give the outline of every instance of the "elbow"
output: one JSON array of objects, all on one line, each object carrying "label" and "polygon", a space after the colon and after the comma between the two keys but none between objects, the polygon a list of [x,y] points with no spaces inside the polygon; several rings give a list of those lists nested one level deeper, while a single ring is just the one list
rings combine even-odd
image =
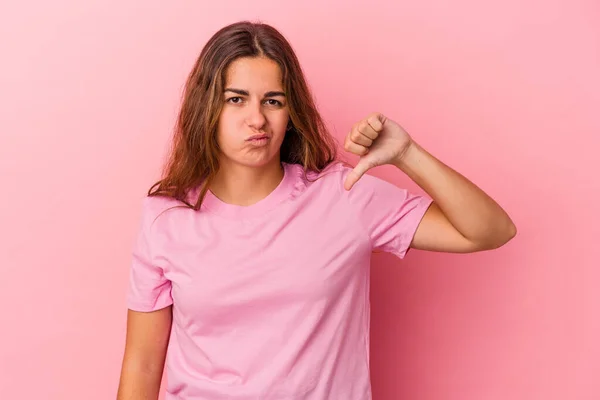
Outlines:
[{"label": "elbow", "polygon": [[505,227],[498,232],[494,236],[492,241],[491,239],[489,248],[490,250],[499,248],[505,245],[514,238],[517,234],[517,229],[515,224],[510,220],[509,220]]},{"label": "elbow", "polygon": [[476,241],[472,241],[475,251],[481,251],[494,250],[499,248],[505,245],[515,237],[517,233],[517,229],[514,223],[510,220],[500,229],[496,229],[492,232],[488,233],[485,238],[481,238],[480,240]]},{"label": "elbow", "polygon": [[513,239],[517,234],[517,229],[515,224],[511,221],[510,220],[508,231],[508,239],[505,241],[507,242]]},{"label": "elbow", "polygon": [[503,230],[504,244],[508,243],[511,240],[517,235],[517,230],[516,226],[512,220],[507,215],[507,220],[505,224],[504,223],[505,227]]}]

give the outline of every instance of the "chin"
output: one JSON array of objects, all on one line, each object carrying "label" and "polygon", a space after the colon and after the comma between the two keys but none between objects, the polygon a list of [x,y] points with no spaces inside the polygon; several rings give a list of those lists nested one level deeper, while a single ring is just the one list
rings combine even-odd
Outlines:
[{"label": "chin", "polygon": [[279,152],[272,154],[267,154],[266,152],[262,154],[246,154],[242,156],[236,157],[227,157],[228,161],[243,166],[251,168],[262,168],[274,163],[280,163],[280,156]]}]

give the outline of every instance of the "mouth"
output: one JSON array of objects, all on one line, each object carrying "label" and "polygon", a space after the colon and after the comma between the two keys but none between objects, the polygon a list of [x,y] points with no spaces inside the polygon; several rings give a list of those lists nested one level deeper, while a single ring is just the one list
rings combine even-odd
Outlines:
[{"label": "mouth", "polygon": [[269,143],[270,139],[270,135],[266,134],[259,134],[251,136],[250,137],[246,139],[246,142],[250,144],[251,146],[256,147],[263,147],[267,145]]},{"label": "mouth", "polygon": [[245,140],[247,141],[254,141],[268,139],[269,137],[269,135],[267,134],[259,134],[251,136],[250,137]]}]

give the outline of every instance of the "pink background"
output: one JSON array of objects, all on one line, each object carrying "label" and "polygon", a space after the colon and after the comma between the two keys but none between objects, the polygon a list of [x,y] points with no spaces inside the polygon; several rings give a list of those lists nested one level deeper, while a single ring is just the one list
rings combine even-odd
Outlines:
[{"label": "pink background", "polygon": [[[285,3],[268,1],[39,1],[5,3],[0,11],[0,168],[3,192],[0,214],[0,250],[1,260],[0,397],[6,399],[103,400],[115,397],[124,340],[126,283],[131,246],[144,192],[156,178],[166,151],[184,79],[205,41],[221,26],[242,19],[261,19],[278,27],[295,46],[325,118],[340,140],[355,121],[377,109],[400,122],[423,146],[479,184],[507,209],[520,229],[516,240],[498,251],[472,255],[429,254],[415,251],[403,263],[387,255],[375,255],[373,271],[372,373],[374,400],[467,400],[590,400],[600,398],[600,283],[598,198],[600,187],[596,157],[600,141],[600,4],[595,0],[507,0],[501,1],[451,0],[349,2],[341,0]],[[395,183],[417,189],[400,173],[386,167],[371,172]]]}]

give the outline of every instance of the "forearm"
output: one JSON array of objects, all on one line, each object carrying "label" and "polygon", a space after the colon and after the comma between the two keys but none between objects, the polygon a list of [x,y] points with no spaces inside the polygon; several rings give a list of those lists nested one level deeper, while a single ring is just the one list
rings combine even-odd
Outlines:
[{"label": "forearm", "polygon": [[417,144],[413,142],[395,164],[400,169],[405,173],[433,199],[455,229],[472,242],[488,244],[492,247],[496,244],[502,244],[514,236],[516,232],[516,228],[508,215],[492,198],[462,175],[443,163]]},{"label": "forearm", "polygon": [[162,378],[162,368],[155,368],[147,370],[130,365],[126,362],[123,367],[117,395],[117,400],[157,400],[159,397],[160,386]]}]

